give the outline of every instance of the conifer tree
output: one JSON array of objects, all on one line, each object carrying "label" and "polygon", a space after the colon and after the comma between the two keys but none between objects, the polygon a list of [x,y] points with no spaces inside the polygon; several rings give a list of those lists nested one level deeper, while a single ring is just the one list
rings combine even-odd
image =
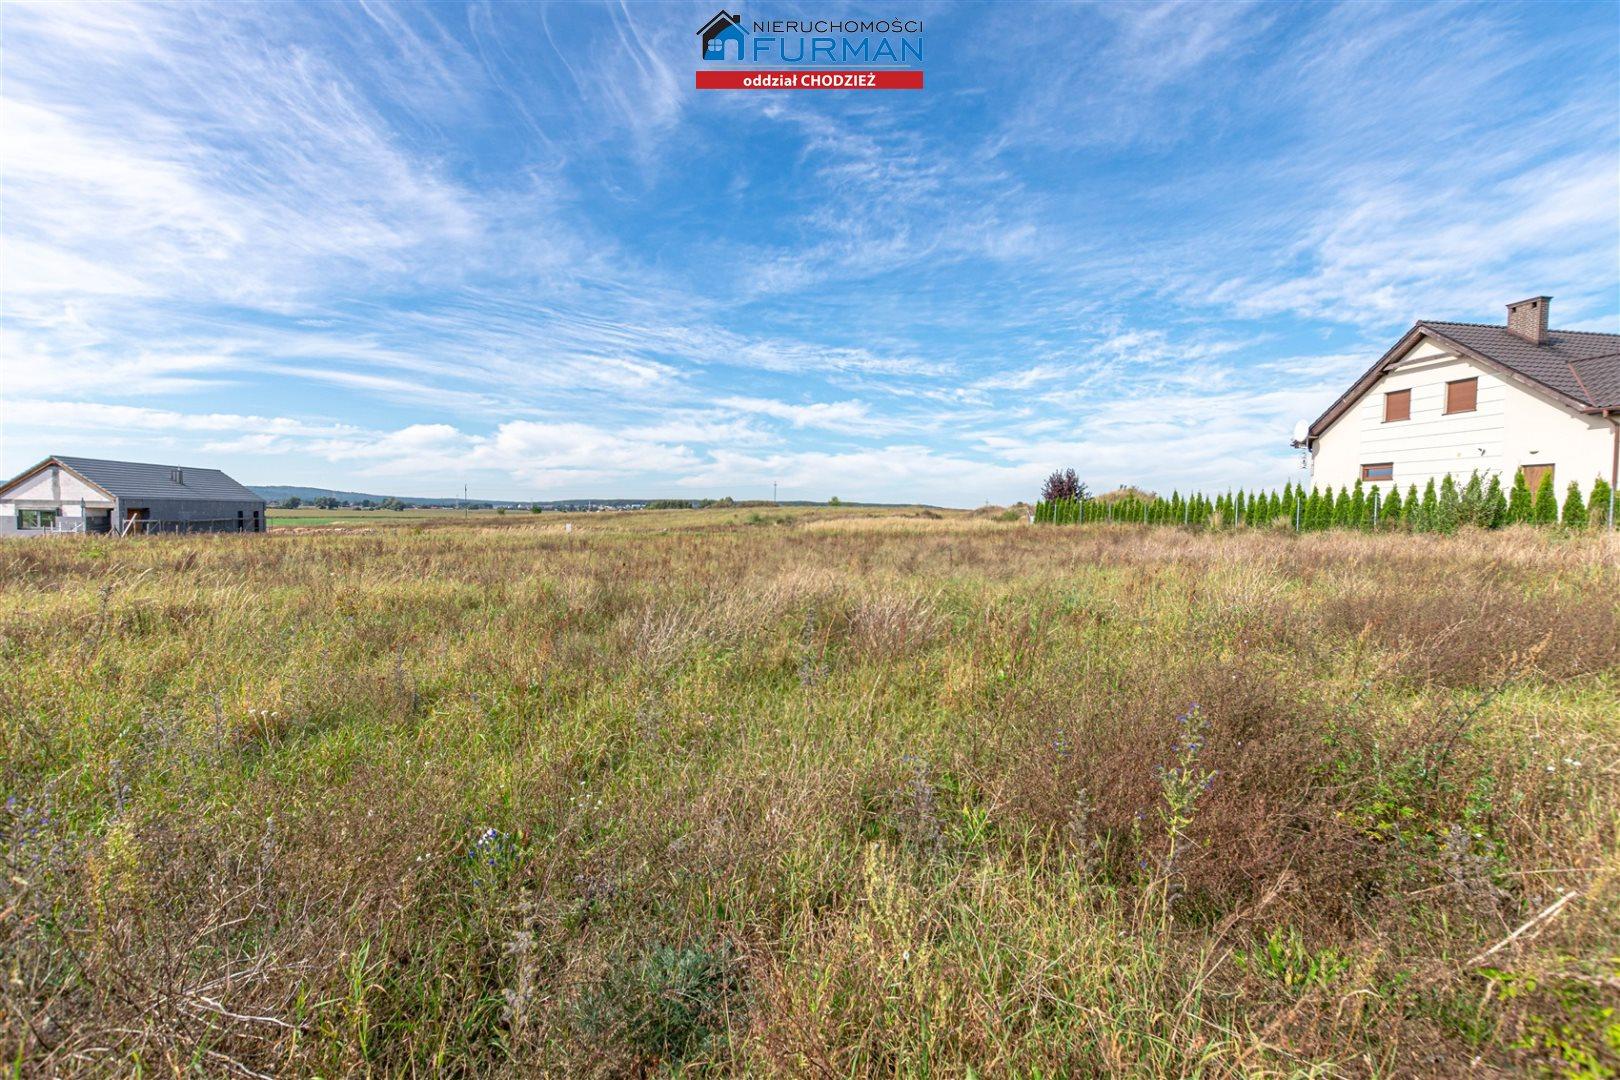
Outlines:
[{"label": "conifer tree", "polygon": [[1353,486],[1348,525],[1359,529],[1362,525],[1363,515],[1367,510],[1367,501],[1362,479],[1358,477]]},{"label": "conifer tree", "polygon": [[1380,504],[1381,498],[1380,488],[1374,484],[1364,498],[1361,513],[1358,520],[1358,527],[1363,531],[1372,531],[1374,527],[1375,516],[1381,522],[1382,517]]},{"label": "conifer tree", "polygon": [[1401,495],[1397,484],[1392,483],[1388,497],[1382,503],[1380,510],[1380,527],[1397,528],[1401,525],[1402,509]]},{"label": "conifer tree", "polygon": [[1334,504],[1332,524],[1334,528],[1347,528],[1352,524],[1351,515],[1351,499],[1347,488],[1342,484]]},{"label": "conifer tree", "polygon": [[1485,504],[1482,519],[1482,523],[1485,528],[1498,528],[1505,524],[1508,510],[1508,505],[1502,490],[1499,474],[1493,473],[1484,495]]},{"label": "conifer tree", "polygon": [[1448,473],[1442,479],[1433,515],[1431,519],[1431,528],[1442,533],[1450,533],[1455,531],[1460,521],[1460,496],[1452,476]]},{"label": "conifer tree", "polygon": [[1532,521],[1538,525],[1549,525],[1556,524],[1558,517],[1558,501],[1554,488],[1551,472],[1544,474],[1536,490],[1532,513]]},{"label": "conifer tree", "polygon": [[1528,523],[1531,519],[1533,498],[1528,488],[1522,468],[1516,471],[1507,506],[1506,524]]},{"label": "conifer tree", "polygon": [[1419,531],[1432,531],[1435,526],[1436,513],[1438,504],[1438,496],[1435,482],[1431,476],[1427,483],[1423,494],[1419,512],[1415,525]]},{"label": "conifer tree", "polygon": [[1609,482],[1600,476],[1595,480],[1589,504],[1589,520],[1591,524],[1607,527],[1611,524],[1609,520],[1610,509],[1611,489]]},{"label": "conifer tree", "polygon": [[1573,529],[1584,529],[1588,523],[1587,506],[1583,499],[1577,482],[1571,481],[1568,486],[1562,516],[1562,524],[1566,527]]},{"label": "conifer tree", "polygon": [[1478,471],[1474,470],[1460,494],[1459,523],[1483,527],[1486,523],[1486,507],[1483,482]]}]

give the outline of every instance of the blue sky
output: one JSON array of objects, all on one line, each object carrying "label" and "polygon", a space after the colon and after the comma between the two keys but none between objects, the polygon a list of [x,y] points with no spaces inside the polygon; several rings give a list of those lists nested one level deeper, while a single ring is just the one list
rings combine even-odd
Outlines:
[{"label": "blue sky", "polygon": [[1555,326],[1620,330],[1620,5],[1512,5],[731,5],[747,19],[904,14],[925,19],[926,90],[870,93],[696,92],[697,30],[715,5],[389,5],[5,5],[0,79],[0,466],[8,475],[53,451],[222,467],[247,483],[297,483],[389,493],[494,497],[731,495],[896,500],[965,505],[1032,497],[1051,468],[1072,465],[1096,488],[1279,484],[1300,474],[1287,439],[1418,317],[1501,322],[1506,301],[1549,292]]}]

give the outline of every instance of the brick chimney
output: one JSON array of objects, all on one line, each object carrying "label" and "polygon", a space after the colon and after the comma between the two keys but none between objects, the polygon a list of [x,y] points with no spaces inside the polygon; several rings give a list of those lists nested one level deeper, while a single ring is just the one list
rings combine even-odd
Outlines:
[{"label": "brick chimney", "polygon": [[1507,305],[1508,317],[1507,327],[1510,332],[1534,344],[1540,345],[1546,340],[1548,328],[1548,313],[1551,297],[1538,296]]}]

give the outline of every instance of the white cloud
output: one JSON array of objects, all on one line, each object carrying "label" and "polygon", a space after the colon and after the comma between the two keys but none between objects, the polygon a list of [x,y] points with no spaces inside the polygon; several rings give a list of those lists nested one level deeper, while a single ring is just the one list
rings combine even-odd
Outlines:
[{"label": "white cloud", "polygon": [[723,397],[715,403],[721,407],[747,413],[755,413],[786,421],[796,428],[817,428],[846,433],[879,433],[892,431],[901,426],[895,419],[873,417],[868,406],[861,401],[823,402],[796,404],[770,399],[743,397]]}]

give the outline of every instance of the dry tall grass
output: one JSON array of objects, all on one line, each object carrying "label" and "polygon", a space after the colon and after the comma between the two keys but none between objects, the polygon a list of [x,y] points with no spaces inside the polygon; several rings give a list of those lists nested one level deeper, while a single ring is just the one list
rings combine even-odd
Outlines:
[{"label": "dry tall grass", "polygon": [[5,1054],[21,1073],[395,1074],[400,1073],[640,1074],[664,1069],[757,1074],[1430,1074],[1535,1070],[1600,1077],[1618,1067],[1620,549],[1611,538],[1518,532],[1441,537],[1188,535],[1172,530],[1035,528],[969,516],[720,512],[591,516],[567,534],[547,521],[322,535],[23,541],[0,546],[0,756],[6,793],[0,910]]}]

